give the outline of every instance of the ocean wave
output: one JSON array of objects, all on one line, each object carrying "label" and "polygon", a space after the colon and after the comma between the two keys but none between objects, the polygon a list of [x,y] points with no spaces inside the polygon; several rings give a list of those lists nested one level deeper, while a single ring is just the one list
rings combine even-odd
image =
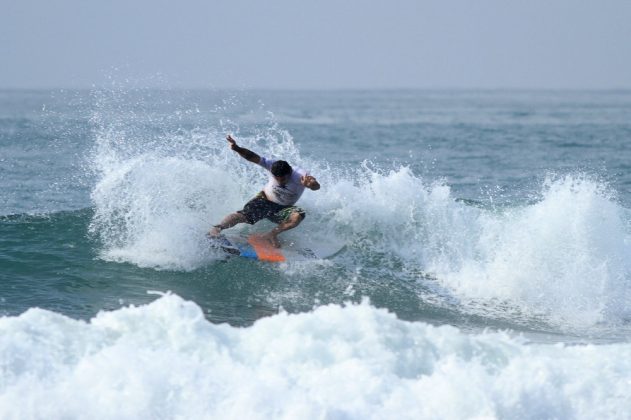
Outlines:
[{"label": "ocean wave", "polygon": [[445,284],[460,295],[475,299],[497,299],[510,302],[525,311],[544,314],[559,324],[572,327],[581,327],[605,323],[619,323],[629,319],[630,314],[625,304],[631,297],[631,276],[628,211],[618,204],[605,184],[580,174],[574,174],[555,179],[548,178],[542,188],[541,199],[535,204],[506,209],[498,213],[481,211],[474,223],[476,232],[467,235],[471,245],[433,255],[427,269],[434,272]]},{"label": "ocean wave", "polygon": [[449,186],[441,182],[426,183],[406,167],[385,172],[364,167],[353,179],[341,179],[331,185],[326,197],[317,197],[316,208],[332,220],[350,243],[360,243],[365,255],[372,253],[385,253],[401,260],[406,267],[417,267],[420,271],[419,281],[424,281],[428,273],[466,309],[495,317],[520,313],[527,318],[545,317],[552,324],[566,328],[586,328],[600,324],[626,323],[631,316],[626,304],[631,298],[631,281],[629,211],[616,201],[614,192],[602,181],[580,173],[547,177],[541,188],[540,197],[530,203],[501,207],[470,205],[455,199]]},{"label": "ocean wave", "polygon": [[627,385],[631,379],[631,345],[626,343],[602,345],[539,344],[502,333],[464,334],[454,327],[434,327],[421,322],[406,322],[367,303],[346,306],[328,305],[300,315],[281,314],[260,320],[246,329],[208,323],[198,305],[168,293],[150,304],[100,313],[88,322],[74,320],[52,312],[33,308],[18,317],[0,317],[0,418],[82,418],[87,413],[96,418],[244,418],[477,418],[626,418],[631,400]]},{"label": "ocean wave", "polygon": [[[307,209],[307,217],[298,229],[282,234],[290,240],[298,235],[317,241],[327,237],[346,244],[345,252],[334,260],[340,268],[339,278],[351,279],[358,270],[371,270],[373,278],[419,282],[419,295],[433,289],[432,302],[448,306],[457,301],[459,310],[496,318],[542,320],[562,329],[587,329],[601,324],[612,325],[628,322],[631,315],[625,305],[631,298],[631,282],[629,212],[615,199],[615,192],[599,179],[579,173],[547,177],[537,198],[523,197],[527,204],[515,203],[498,208],[490,204],[469,205],[455,196],[447,181],[422,178],[406,165],[379,166],[367,161],[357,166],[333,165],[324,158],[303,158],[289,133],[279,127],[273,119],[238,137],[240,144],[263,155],[287,159],[293,165],[306,168],[319,179],[322,189],[316,192],[307,191],[299,204]],[[239,131],[239,125],[221,118],[211,130],[147,130],[136,127],[127,115],[101,114],[97,108],[94,118],[96,140],[91,161],[98,180],[90,194],[95,208],[89,231],[101,240],[100,258],[162,270],[193,271],[223,258],[209,248],[204,234],[227,214],[241,208],[265,184],[264,170],[239,158],[226,146],[225,131]],[[268,225],[238,226],[235,231],[261,230]],[[293,267],[276,267],[281,276],[298,272]],[[298,270],[306,276],[321,276],[318,268]]]}]

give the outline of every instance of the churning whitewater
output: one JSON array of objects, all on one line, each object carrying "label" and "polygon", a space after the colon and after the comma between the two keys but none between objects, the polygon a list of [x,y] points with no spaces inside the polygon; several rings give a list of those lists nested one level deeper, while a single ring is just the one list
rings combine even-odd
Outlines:
[{"label": "churning whitewater", "polygon": [[[279,314],[243,329],[209,323],[198,306],[169,294],[148,305],[101,313],[87,323],[35,308],[18,317],[1,319],[0,353],[5,367],[0,392],[0,415],[4,418],[81,418],[89,405],[91,416],[98,418],[179,418],[203,417],[256,418],[436,418],[457,419],[467,417],[536,418],[622,418],[628,411],[631,374],[631,344],[572,346],[528,343],[503,333],[464,334],[451,326],[434,327],[422,322],[411,323],[399,320],[392,314],[365,303],[343,307],[330,304],[300,315]],[[29,404],[13,404],[29,394]]]}]

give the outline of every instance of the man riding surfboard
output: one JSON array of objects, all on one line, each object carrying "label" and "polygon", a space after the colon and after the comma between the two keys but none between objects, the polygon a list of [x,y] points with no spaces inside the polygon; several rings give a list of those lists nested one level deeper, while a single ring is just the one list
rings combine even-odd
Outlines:
[{"label": "man riding surfboard", "polygon": [[275,247],[280,247],[280,243],[277,237],[281,232],[294,228],[299,225],[304,218],[306,213],[303,209],[295,205],[305,188],[316,190],[320,189],[320,185],[315,178],[302,168],[292,168],[286,161],[269,159],[237,145],[236,141],[229,134],[226,138],[231,149],[238,153],[241,157],[266,169],[270,172],[269,180],[263,189],[255,197],[245,204],[243,209],[228,215],[209,232],[209,236],[214,237],[218,236],[222,230],[227,229],[241,223],[253,224],[265,218],[279,224],[268,233],[261,235]]}]

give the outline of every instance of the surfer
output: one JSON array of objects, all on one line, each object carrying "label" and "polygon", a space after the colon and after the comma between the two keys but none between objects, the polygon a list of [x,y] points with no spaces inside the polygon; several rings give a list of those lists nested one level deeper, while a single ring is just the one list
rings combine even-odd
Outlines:
[{"label": "surfer", "polygon": [[269,180],[263,189],[240,210],[227,216],[209,232],[209,236],[217,237],[223,229],[227,229],[241,223],[253,224],[265,218],[279,225],[267,233],[260,236],[269,241],[273,246],[279,248],[280,243],[277,237],[281,232],[294,228],[299,225],[305,216],[305,210],[295,205],[305,189],[318,190],[320,186],[316,179],[303,169],[299,168],[292,168],[286,161],[269,159],[237,145],[236,141],[229,134],[226,138],[231,149],[238,153],[241,157],[266,169],[271,173]]}]

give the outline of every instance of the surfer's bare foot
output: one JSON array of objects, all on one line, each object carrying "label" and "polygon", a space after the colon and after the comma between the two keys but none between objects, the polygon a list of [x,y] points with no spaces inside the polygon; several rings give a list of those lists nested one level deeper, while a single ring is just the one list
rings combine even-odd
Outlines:
[{"label": "surfer's bare foot", "polygon": [[279,240],[275,234],[271,232],[261,235],[262,238],[270,242],[271,245],[276,248],[280,248],[281,244]]}]

